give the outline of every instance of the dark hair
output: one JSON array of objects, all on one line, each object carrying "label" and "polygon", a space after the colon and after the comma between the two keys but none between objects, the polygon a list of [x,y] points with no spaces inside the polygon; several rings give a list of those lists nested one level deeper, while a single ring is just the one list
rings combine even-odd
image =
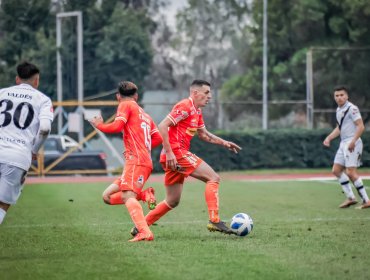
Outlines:
[{"label": "dark hair", "polygon": [[346,92],[348,95],[349,91],[348,87],[347,87],[343,85],[339,85],[335,87],[334,86],[334,90],[333,92],[337,91],[341,91],[342,90]]},{"label": "dark hair", "polygon": [[211,85],[208,81],[202,80],[194,80],[191,85],[192,86],[202,86],[204,85],[211,86]]},{"label": "dark hair", "polygon": [[133,83],[129,81],[121,81],[118,85],[118,89],[119,93],[123,96],[131,96],[138,92],[138,87]]},{"label": "dark hair", "polygon": [[22,79],[23,80],[27,80],[31,78],[35,75],[40,73],[40,71],[37,66],[26,61],[24,61],[17,66],[17,71],[18,77]]}]

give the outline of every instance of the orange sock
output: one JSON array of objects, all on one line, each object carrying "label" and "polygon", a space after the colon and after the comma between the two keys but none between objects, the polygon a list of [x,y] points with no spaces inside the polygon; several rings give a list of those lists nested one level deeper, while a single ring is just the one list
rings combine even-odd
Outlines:
[{"label": "orange sock", "polygon": [[219,214],[218,216],[219,204],[218,193],[219,183],[210,181],[206,183],[205,194],[205,198],[208,208],[209,216],[209,220],[212,222],[216,222],[216,223],[220,221]]},{"label": "orange sock", "polygon": [[110,194],[109,201],[110,199],[110,204],[113,205],[124,204],[122,196],[122,192],[120,191],[115,193],[111,195]]},{"label": "orange sock", "polygon": [[140,232],[148,233],[151,232],[148,226],[144,216],[142,208],[139,202],[134,198],[129,198],[126,202],[126,206],[128,210],[132,220],[134,222],[135,226],[138,230]]},{"label": "orange sock", "polygon": [[169,211],[173,209],[168,205],[166,201],[163,201],[159,203],[154,210],[152,210],[147,214],[145,218],[147,223],[149,226],[151,225],[158,220],[163,216]]}]

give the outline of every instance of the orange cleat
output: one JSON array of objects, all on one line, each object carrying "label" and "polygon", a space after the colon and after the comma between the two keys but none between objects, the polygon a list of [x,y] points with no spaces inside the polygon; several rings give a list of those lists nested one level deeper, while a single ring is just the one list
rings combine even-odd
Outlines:
[{"label": "orange cleat", "polygon": [[365,209],[370,208],[370,200],[368,201],[365,203],[364,203],[360,206],[356,207],[356,209]]},{"label": "orange cleat", "polygon": [[340,206],[339,204],[339,208],[347,208],[358,203],[355,199],[346,199]]},{"label": "orange cleat", "polygon": [[146,233],[139,232],[133,239],[129,240],[129,242],[133,242],[146,241],[152,241],[154,240],[154,236],[152,232],[148,232]]}]

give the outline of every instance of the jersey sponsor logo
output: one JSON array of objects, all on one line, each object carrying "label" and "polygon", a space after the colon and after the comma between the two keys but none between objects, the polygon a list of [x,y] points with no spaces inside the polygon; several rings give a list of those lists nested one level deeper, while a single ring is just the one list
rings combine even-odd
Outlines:
[{"label": "jersey sponsor logo", "polygon": [[191,136],[194,136],[196,134],[197,130],[197,128],[193,128],[189,127],[188,129],[187,127],[186,133]]},{"label": "jersey sponsor logo", "polygon": [[8,137],[0,136],[0,140],[9,142],[14,143],[26,145],[26,141],[21,139],[10,138]]}]

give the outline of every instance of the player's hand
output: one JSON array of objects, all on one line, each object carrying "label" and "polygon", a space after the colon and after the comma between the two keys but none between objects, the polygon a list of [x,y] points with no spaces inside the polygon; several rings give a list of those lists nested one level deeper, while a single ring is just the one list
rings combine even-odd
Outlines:
[{"label": "player's hand", "polygon": [[224,141],[223,146],[227,148],[231,151],[235,153],[236,155],[241,149],[242,151],[242,148],[236,144],[232,142],[228,141]]},{"label": "player's hand", "polygon": [[176,171],[177,169],[178,164],[175,156],[173,152],[172,151],[168,151],[168,153],[166,150],[166,168],[173,170],[171,171]]},{"label": "player's hand", "polygon": [[331,142],[328,138],[325,138],[324,142],[323,140],[323,145],[327,147],[330,147],[330,142]]},{"label": "player's hand", "polygon": [[38,154],[36,154],[32,153],[32,160],[37,160],[38,158]]},{"label": "player's hand", "polygon": [[353,152],[355,147],[355,143],[351,141],[348,146],[348,150],[352,153]]},{"label": "player's hand", "polygon": [[102,116],[94,116],[93,118],[89,120],[90,124],[95,127],[96,127],[100,124],[103,123],[103,119]]}]

